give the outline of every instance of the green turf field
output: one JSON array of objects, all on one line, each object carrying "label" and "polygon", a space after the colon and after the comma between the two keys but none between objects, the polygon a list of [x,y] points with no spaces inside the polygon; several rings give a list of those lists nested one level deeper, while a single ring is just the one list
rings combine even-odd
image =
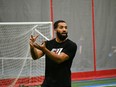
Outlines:
[{"label": "green turf field", "polygon": [[[77,81],[73,81],[72,83],[72,87],[116,87],[116,78],[108,78],[106,79],[97,79],[91,80]],[[31,87],[42,87],[40,86],[28,86]],[[23,87],[28,87],[26,86],[20,86]]]},{"label": "green turf field", "polygon": [[106,79],[100,79],[92,80],[84,81],[80,81],[72,82],[72,87],[116,87],[116,78],[108,78]]}]

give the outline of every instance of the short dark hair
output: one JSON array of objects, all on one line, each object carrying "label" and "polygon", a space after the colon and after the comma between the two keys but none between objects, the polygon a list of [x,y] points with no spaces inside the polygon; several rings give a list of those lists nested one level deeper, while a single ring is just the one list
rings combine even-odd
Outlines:
[{"label": "short dark hair", "polygon": [[57,28],[59,23],[62,22],[67,23],[63,20],[59,20],[55,22],[54,23],[54,29],[56,29]]}]

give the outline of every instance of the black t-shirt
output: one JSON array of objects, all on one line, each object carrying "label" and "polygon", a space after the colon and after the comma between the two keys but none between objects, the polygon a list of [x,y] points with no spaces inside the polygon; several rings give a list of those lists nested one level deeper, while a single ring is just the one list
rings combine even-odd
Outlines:
[{"label": "black t-shirt", "polygon": [[43,84],[45,85],[45,84],[50,86],[51,87],[60,87],[71,86],[71,70],[70,70],[72,63],[74,57],[77,49],[77,45],[73,42],[71,40],[67,39],[65,42],[61,43],[56,42],[56,41],[54,38],[53,40],[47,41],[46,42],[46,46],[48,50],[53,51],[59,55],[62,51],[63,52],[69,56],[69,59],[65,61],[64,62],[59,64],[54,61],[51,59],[46,55],[46,59],[45,74],[45,79]]}]

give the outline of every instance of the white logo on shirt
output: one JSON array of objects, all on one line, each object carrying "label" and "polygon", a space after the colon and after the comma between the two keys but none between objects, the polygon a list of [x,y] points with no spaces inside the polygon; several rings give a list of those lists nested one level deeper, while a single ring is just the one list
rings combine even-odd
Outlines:
[{"label": "white logo on shirt", "polygon": [[63,49],[64,48],[54,48],[50,51],[54,52],[59,55]]}]

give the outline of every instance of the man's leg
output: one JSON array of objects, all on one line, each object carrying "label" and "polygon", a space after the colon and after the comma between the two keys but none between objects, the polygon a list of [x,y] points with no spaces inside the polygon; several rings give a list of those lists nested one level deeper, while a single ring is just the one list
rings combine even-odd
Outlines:
[{"label": "man's leg", "polygon": [[42,85],[40,86],[42,87],[51,87],[49,86],[44,84]]}]

